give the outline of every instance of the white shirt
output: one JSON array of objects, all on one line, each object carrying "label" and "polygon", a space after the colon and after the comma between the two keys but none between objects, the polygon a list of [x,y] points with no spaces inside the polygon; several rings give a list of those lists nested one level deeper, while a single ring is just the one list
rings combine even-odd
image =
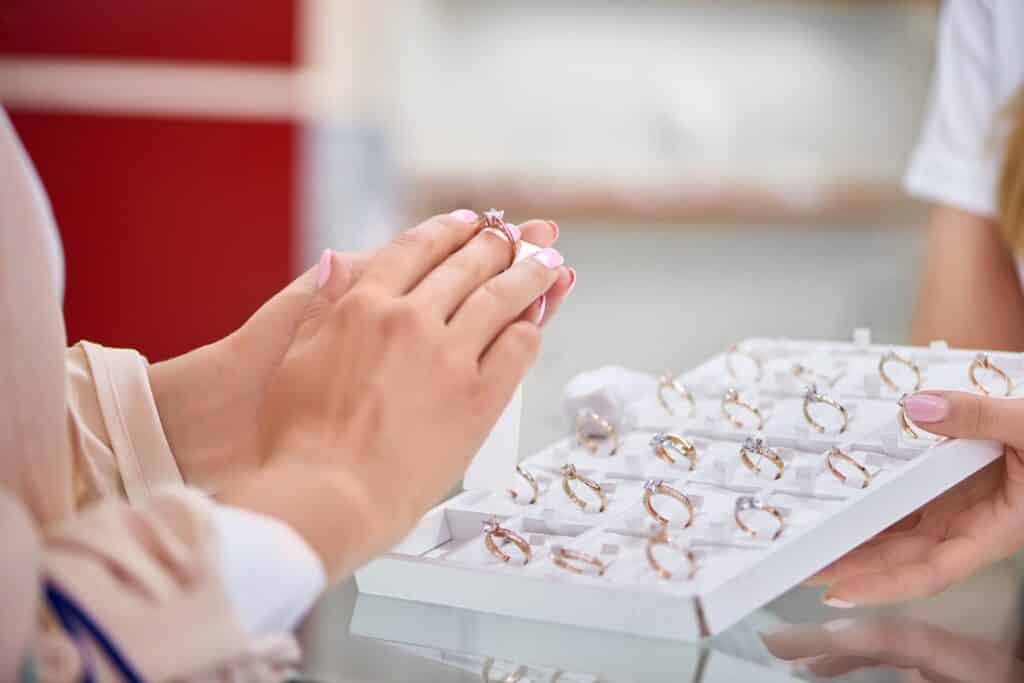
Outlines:
[{"label": "white shirt", "polygon": [[937,58],[928,111],[918,145],[905,178],[905,184],[910,194],[923,200],[955,206],[987,219],[997,215],[997,186],[1003,151],[1001,115],[1009,101],[1024,82],[1024,0],[946,0],[940,16]]},{"label": "white shirt", "polygon": [[[216,503],[210,500],[210,512],[218,535],[219,565],[227,595],[243,628],[253,637],[293,630],[326,585],[325,571],[319,559],[303,538],[284,522],[260,514]],[[0,154],[0,165],[11,165],[13,173],[27,175],[32,192],[31,200],[37,223],[47,229],[49,242],[49,265],[59,292],[63,296],[63,255],[48,199],[37,174],[20,144],[4,109],[0,106],[0,136],[13,136],[17,153],[11,158]]]}]

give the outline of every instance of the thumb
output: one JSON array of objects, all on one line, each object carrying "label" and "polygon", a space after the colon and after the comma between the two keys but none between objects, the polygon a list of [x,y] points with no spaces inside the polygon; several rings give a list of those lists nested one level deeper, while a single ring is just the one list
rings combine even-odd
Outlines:
[{"label": "thumb", "polygon": [[994,440],[1018,448],[1024,447],[1024,399],[1012,399],[982,396],[968,392],[940,391],[922,391],[905,398],[904,407],[906,416],[921,428],[938,435],[961,438]]},{"label": "thumb", "polygon": [[331,249],[325,249],[312,273],[316,277],[311,284],[316,288],[304,309],[297,333],[297,337],[307,336],[318,327],[319,321],[327,310],[348,291],[353,282],[353,271],[347,258]]}]

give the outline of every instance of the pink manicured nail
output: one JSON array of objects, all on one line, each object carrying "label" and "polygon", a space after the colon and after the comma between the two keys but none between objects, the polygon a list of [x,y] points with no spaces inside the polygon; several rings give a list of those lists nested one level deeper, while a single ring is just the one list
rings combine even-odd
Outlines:
[{"label": "pink manicured nail", "polygon": [[913,421],[919,423],[934,423],[942,421],[948,416],[949,404],[945,399],[939,396],[927,394],[916,394],[907,398],[904,402],[904,409],[907,416]]},{"label": "pink manicured nail", "polygon": [[320,258],[318,263],[317,286],[318,289],[323,287],[330,277],[332,269],[333,251],[330,249],[325,249]]},{"label": "pink manicured nail", "polygon": [[826,606],[838,609],[847,609],[856,608],[857,604],[836,598],[828,598],[823,602]]},{"label": "pink manicured nail", "polygon": [[549,268],[554,269],[559,267],[564,263],[564,259],[558,251],[552,248],[546,248],[537,252],[533,257]]},{"label": "pink manicured nail", "polygon": [[539,305],[539,309],[536,321],[536,324],[539,325],[543,322],[545,314],[546,308],[546,295],[542,295],[537,301]]},{"label": "pink manicured nail", "polygon": [[455,218],[466,223],[471,223],[478,220],[478,215],[474,211],[467,209],[460,209],[450,213],[450,215]]},{"label": "pink manicured nail", "polygon": [[514,237],[515,241],[517,242],[521,240],[522,234],[520,229],[517,225],[510,223],[505,223]]},{"label": "pink manicured nail", "polygon": [[574,268],[569,267],[570,278],[570,282],[567,289],[566,295],[568,296],[573,290],[576,285],[577,279],[577,274]]}]

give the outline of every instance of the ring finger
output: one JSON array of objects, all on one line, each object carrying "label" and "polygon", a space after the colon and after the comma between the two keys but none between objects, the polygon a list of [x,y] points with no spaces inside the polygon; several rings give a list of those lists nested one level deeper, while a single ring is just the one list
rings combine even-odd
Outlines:
[{"label": "ring finger", "polygon": [[[482,230],[463,248],[453,254],[421,282],[410,294],[422,306],[434,311],[446,321],[451,317],[466,298],[482,284],[509,267],[512,251],[505,236],[490,230]],[[517,238],[534,239],[539,246],[549,246],[557,234],[546,221],[531,221],[520,226],[506,224]]]}]

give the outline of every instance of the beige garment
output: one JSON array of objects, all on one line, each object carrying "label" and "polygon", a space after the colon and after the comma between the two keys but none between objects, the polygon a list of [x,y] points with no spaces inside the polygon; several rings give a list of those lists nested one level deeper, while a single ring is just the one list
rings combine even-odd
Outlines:
[{"label": "beige garment", "polygon": [[[147,363],[138,353],[83,343],[66,351],[65,331],[46,243],[54,227],[34,176],[7,117],[0,109],[0,534],[12,541],[0,567],[0,602],[5,612],[0,635],[0,681],[13,680],[28,650],[35,655],[42,680],[75,681],[80,664],[77,651],[64,635],[35,618],[44,573],[66,589],[98,621],[147,680],[253,680],[281,678],[284,665],[296,657],[294,641],[287,637],[253,643],[237,622],[222,585],[208,499],[184,485],[162,429],[149,385]],[[95,652],[101,680],[116,680]]]}]

